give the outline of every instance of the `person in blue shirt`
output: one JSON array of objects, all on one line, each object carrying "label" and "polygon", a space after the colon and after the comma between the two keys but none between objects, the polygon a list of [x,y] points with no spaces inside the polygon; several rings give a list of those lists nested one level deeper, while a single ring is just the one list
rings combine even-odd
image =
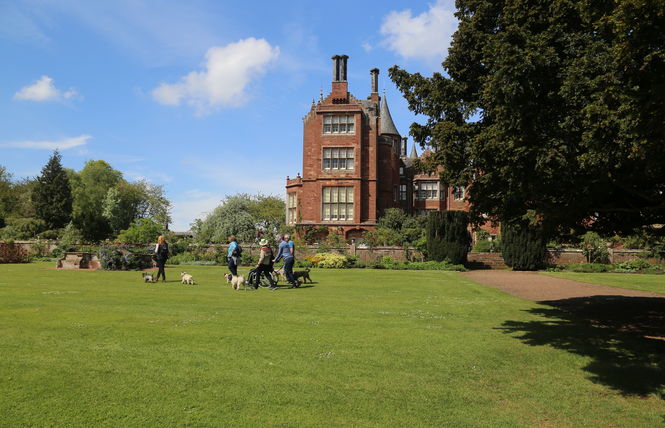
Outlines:
[{"label": "person in blue shirt", "polygon": [[295,250],[293,241],[290,240],[290,235],[285,234],[281,243],[279,244],[277,256],[274,261],[275,262],[279,261],[280,259],[284,259],[284,273],[290,286],[289,288],[293,288],[299,286],[295,279],[293,275],[293,267],[295,260]]},{"label": "person in blue shirt", "polygon": [[228,260],[228,267],[230,271],[233,276],[237,276],[238,275],[237,271],[237,267],[240,262],[240,257],[237,250],[238,246],[236,237],[232,235],[228,237],[229,245],[227,254]]}]

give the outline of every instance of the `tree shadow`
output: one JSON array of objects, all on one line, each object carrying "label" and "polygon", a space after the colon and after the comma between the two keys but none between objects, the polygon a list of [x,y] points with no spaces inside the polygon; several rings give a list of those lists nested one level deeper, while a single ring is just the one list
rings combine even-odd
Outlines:
[{"label": "tree shadow", "polygon": [[665,399],[665,298],[655,297],[630,297],[607,295],[538,302],[553,308],[534,308],[527,312],[548,318],[541,321],[505,321],[500,329],[533,346],[542,346],[546,345],[591,358],[591,362],[583,369],[590,374],[591,380],[608,386],[626,395],[638,395],[643,396],[654,393]]}]

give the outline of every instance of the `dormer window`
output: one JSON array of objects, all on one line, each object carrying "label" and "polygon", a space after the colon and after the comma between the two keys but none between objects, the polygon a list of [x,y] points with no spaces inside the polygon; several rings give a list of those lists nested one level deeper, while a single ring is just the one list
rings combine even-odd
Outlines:
[{"label": "dormer window", "polygon": [[353,115],[325,115],[323,119],[323,134],[355,134],[355,119]]}]

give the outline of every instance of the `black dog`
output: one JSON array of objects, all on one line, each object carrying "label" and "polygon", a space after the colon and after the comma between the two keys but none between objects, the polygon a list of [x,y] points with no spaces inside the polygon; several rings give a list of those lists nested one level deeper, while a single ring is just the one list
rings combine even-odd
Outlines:
[{"label": "black dog", "polygon": [[302,278],[303,282],[306,283],[308,279],[310,283],[314,283],[311,279],[309,274],[310,270],[309,268],[304,269],[306,270],[300,271],[294,271],[293,274],[295,280],[298,281],[298,279]]}]

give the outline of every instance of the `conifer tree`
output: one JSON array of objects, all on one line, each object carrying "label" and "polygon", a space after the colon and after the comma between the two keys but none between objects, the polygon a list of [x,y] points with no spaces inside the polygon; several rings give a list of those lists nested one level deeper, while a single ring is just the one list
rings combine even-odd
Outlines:
[{"label": "conifer tree", "polygon": [[56,149],[48,162],[42,169],[41,174],[37,179],[31,197],[37,217],[45,222],[48,229],[55,229],[63,227],[70,221],[72,212],[72,193],[68,177],[66,172],[61,165],[61,155]]},{"label": "conifer tree", "polygon": [[468,216],[466,212],[462,211],[446,211],[440,212],[432,213],[428,219],[427,228],[427,245],[428,257],[432,260],[440,261],[447,260],[454,264],[464,264],[467,260],[467,254],[469,247]]}]

